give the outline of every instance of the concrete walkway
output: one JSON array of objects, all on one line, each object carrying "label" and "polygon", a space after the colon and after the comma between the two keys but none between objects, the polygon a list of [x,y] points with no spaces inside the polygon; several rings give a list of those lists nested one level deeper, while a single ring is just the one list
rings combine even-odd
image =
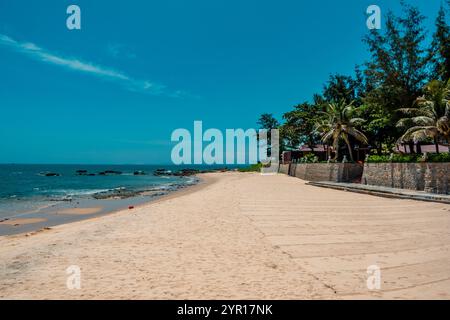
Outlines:
[{"label": "concrete walkway", "polygon": [[[431,202],[383,198],[365,194],[313,187],[303,180],[281,174],[277,176],[266,178],[256,175],[241,182],[241,188],[253,186],[251,196],[243,193],[240,202],[240,209],[276,248],[286,254],[303,269],[307,271],[326,286],[334,291],[337,298],[352,299],[366,298],[401,299],[450,299],[450,205]],[[367,268],[374,265],[379,267],[381,272],[381,290],[367,290]]]},{"label": "concrete walkway", "polygon": [[410,190],[406,189],[392,188],[388,187],[367,185],[354,183],[321,182],[310,182],[307,184],[314,186],[329,188],[346,191],[356,192],[378,196],[392,198],[407,199],[424,201],[439,202],[443,203],[450,204],[450,195],[427,193],[423,191]]}]

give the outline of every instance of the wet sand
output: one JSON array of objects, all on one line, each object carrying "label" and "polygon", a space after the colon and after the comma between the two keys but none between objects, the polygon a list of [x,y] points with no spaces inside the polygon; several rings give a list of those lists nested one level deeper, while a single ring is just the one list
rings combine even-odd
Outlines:
[{"label": "wet sand", "polygon": [[47,219],[39,218],[18,218],[14,219],[6,219],[0,222],[0,225],[14,226],[25,225],[33,224],[43,222],[47,221],[45,220]]},{"label": "wet sand", "polygon": [[140,206],[145,205],[152,201],[157,201],[162,198],[170,196],[172,193],[177,194],[184,192],[189,189],[195,190],[195,186],[203,183],[197,180],[196,184],[190,185],[180,185],[178,189],[155,191],[146,191],[132,197],[120,198],[115,197],[102,199],[88,198],[79,198],[72,201],[58,201],[51,205],[47,205],[33,211],[17,214],[11,213],[11,216],[4,218],[0,218],[0,236],[13,235],[38,231],[45,228],[50,228],[59,225],[102,216],[122,210],[126,210],[130,207],[136,208]]},{"label": "wet sand", "polygon": [[59,210],[58,211],[59,214],[74,215],[85,215],[94,214],[99,212],[102,211],[102,207],[88,207],[86,208],[74,208]]},{"label": "wet sand", "polygon": [[[445,204],[385,198],[309,186],[302,180],[284,175],[264,176],[258,174],[229,172],[203,175],[204,183],[134,209],[58,226],[29,236],[21,235],[0,237],[0,298],[67,299],[358,299],[363,298],[450,299],[450,206]],[[73,264],[81,268],[81,289],[69,290],[66,285],[67,278],[66,269]],[[367,267],[377,265],[381,271],[380,290],[367,289]]]}]

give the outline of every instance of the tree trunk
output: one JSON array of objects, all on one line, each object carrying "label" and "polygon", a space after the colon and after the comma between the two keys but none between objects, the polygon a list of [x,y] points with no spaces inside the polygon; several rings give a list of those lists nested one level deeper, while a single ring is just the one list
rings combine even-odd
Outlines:
[{"label": "tree trunk", "polygon": [[416,153],[415,152],[414,147],[414,142],[411,141],[409,142],[408,143],[411,155],[412,154]]},{"label": "tree trunk", "polygon": [[418,154],[422,154],[421,146],[420,141],[419,143],[418,141],[416,146],[417,152]]},{"label": "tree trunk", "polygon": [[352,162],[354,161],[351,147],[349,142],[347,140],[346,142],[348,149],[350,158]]},{"label": "tree trunk", "polygon": [[339,144],[338,142],[335,147],[335,144],[336,143],[333,143],[333,147],[335,150],[334,149],[335,155],[333,159],[335,161],[339,160],[338,159],[339,153]]},{"label": "tree trunk", "polygon": [[436,153],[439,154],[439,146],[437,138],[435,136],[434,141],[435,146],[436,150]]}]

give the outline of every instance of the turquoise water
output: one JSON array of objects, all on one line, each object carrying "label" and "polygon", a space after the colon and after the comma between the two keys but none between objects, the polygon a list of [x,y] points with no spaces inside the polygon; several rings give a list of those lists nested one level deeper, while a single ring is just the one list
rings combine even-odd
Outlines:
[{"label": "turquoise water", "polygon": [[[176,189],[183,185],[194,184],[197,180],[192,177],[153,176],[154,169],[163,168],[175,171],[182,168],[171,166],[137,165],[0,165],[0,217],[5,217],[20,213],[30,212],[50,205],[56,202],[70,199],[91,198],[97,193],[119,189],[129,191],[167,190]],[[113,171],[120,171],[121,174],[98,175],[106,170]],[[85,170],[95,176],[81,175],[77,175],[76,170]],[[134,171],[144,171],[145,175],[134,175]],[[56,173],[60,176],[46,176],[47,173]]]}]

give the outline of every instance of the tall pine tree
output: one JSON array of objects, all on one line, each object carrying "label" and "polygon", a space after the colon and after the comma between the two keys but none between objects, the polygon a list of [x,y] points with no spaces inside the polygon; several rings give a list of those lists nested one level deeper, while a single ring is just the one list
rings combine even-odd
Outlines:
[{"label": "tall pine tree", "polygon": [[377,147],[381,152],[381,143],[385,143],[389,149],[400,135],[395,125],[399,118],[398,109],[411,106],[417,97],[421,94],[421,90],[428,79],[427,69],[429,69],[430,58],[424,47],[425,31],[423,27],[424,17],[417,8],[403,3],[403,14],[399,17],[395,16],[392,12],[388,13],[383,33],[373,29],[365,39],[371,54],[371,60],[366,63],[365,75],[366,87],[371,89],[365,96],[363,102],[366,112],[376,116],[366,124],[371,130]]},{"label": "tall pine tree", "polygon": [[[440,80],[446,82],[450,79],[450,27],[447,23],[446,18],[446,12],[444,7],[442,3],[435,22],[436,30],[434,34],[430,51],[430,55],[432,64],[432,69],[431,80],[435,79]],[[450,1],[447,2],[450,8]]]}]

